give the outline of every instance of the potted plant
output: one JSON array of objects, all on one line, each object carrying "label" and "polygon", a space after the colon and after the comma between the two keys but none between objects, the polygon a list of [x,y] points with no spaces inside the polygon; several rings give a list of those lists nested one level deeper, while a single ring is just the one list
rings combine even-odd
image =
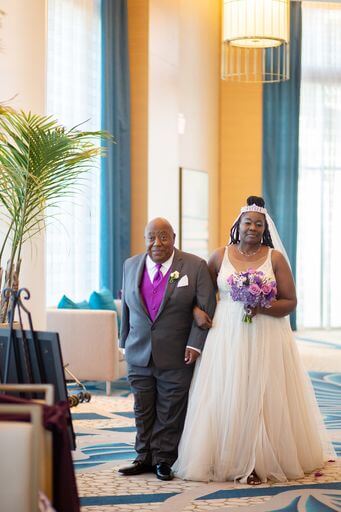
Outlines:
[{"label": "potted plant", "polygon": [[[102,148],[94,143],[104,137],[109,138],[105,132],[80,131],[78,127],[67,129],[59,124],[53,117],[27,113],[0,105],[0,218],[6,229],[0,244],[0,291],[9,288],[18,289],[23,244],[45,228],[46,211],[56,207],[60,199],[75,191],[75,186],[79,180],[92,166],[96,157],[101,154]],[[0,307],[0,322],[7,322],[8,302],[1,292]],[[5,268],[3,260],[6,254],[9,257]]]}]

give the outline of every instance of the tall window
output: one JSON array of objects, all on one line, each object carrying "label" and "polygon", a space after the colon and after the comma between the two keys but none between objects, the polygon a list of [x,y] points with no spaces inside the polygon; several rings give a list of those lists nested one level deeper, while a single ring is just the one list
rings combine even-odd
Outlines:
[{"label": "tall window", "polygon": [[341,217],[341,23],[341,5],[336,3],[316,2],[302,2],[303,25],[302,34],[302,66],[300,136],[299,202],[298,213],[298,296],[299,300],[298,315],[298,323],[300,327],[341,327],[340,307],[341,303],[341,273],[340,269],[341,239],[340,221]]},{"label": "tall window", "polygon": [[[86,121],[80,128],[87,130],[100,130],[100,82],[101,70],[100,0],[48,0],[48,48],[47,71],[47,112],[56,116],[59,122],[70,128]],[[80,183],[76,194],[64,200],[59,213],[48,222],[46,240],[46,267],[47,305],[55,305],[64,293],[76,300],[86,299],[93,289],[98,288],[99,246],[99,163]]]}]

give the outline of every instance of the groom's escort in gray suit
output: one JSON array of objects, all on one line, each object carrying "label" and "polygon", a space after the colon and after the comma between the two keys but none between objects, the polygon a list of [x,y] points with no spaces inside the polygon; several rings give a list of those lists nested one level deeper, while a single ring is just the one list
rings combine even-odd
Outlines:
[{"label": "groom's escort in gray suit", "polygon": [[[135,403],[134,407],[137,431],[135,448],[137,452],[137,457],[133,464],[119,470],[124,475],[138,474],[155,469],[158,478],[165,480],[172,479],[171,466],[177,458],[177,448],[182,431],[186,412],[188,395],[193,369],[192,363],[203,348],[208,331],[200,329],[193,320],[193,308],[196,304],[212,318],[216,304],[215,292],[206,262],[196,256],[174,249],[175,236],[171,225],[164,219],[156,219],[147,225],[145,235],[147,252],[130,258],[124,264],[123,276],[122,319],[120,345],[125,351],[128,368],[128,376],[134,395]],[[164,293],[161,297],[157,298],[157,293]]]}]

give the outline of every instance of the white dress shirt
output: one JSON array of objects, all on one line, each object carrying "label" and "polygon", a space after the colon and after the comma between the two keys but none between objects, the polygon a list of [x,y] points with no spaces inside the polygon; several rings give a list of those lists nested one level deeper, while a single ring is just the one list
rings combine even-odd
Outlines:
[{"label": "white dress shirt", "polygon": [[[155,275],[157,271],[157,266],[158,264],[153,261],[150,257],[151,256],[147,255],[146,262],[146,267],[151,283],[152,283]],[[174,250],[170,258],[163,263],[161,264],[160,271],[161,271],[163,276],[168,272],[173,262],[174,256]],[[197,348],[189,346],[186,348],[190,348],[196,351],[200,354],[201,354],[201,350]]]},{"label": "white dress shirt", "polygon": [[[146,266],[149,278],[152,284],[155,275],[157,271],[157,263],[156,263],[151,259],[149,255],[147,255],[146,262]],[[168,260],[161,264],[161,268],[160,269],[162,273],[163,277],[168,272],[173,262],[174,256],[174,250],[171,256]]]}]

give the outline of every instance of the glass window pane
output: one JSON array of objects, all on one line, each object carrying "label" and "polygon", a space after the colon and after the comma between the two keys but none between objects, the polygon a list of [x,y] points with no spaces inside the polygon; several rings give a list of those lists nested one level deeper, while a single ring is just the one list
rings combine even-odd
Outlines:
[{"label": "glass window pane", "polygon": [[[70,128],[82,122],[81,129],[100,130],[101,92],[101,67],[100,0],[48,0],[48,51],[47,74],[47,112],[54,115],[63,124]],[[99,161],[97,167],[93,169],[79,185],[77,194],[62,201],[58,215],[51,209],[49,213],[54,217],[48,222],[46,241],[46,260],[47,306],[55,305],[64,293],[75,300],[87,299],[91,291],[98,287],[99,275]]]},{"label": "glass window pane", "polygon": [[341,248],[341,240],[338,220],[340,216],[339,212],[341,192],[341,67],[341,5],[336,3],[318,2],[302,2],[302,71],[300,117],[300,155],[298,209],[298,260],[297,264],[298,312],[298,327],[341,327],[341,315],[338,311],[341,298],[341,274],[338,267],[338,258]]}]

